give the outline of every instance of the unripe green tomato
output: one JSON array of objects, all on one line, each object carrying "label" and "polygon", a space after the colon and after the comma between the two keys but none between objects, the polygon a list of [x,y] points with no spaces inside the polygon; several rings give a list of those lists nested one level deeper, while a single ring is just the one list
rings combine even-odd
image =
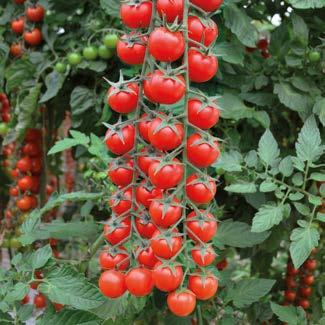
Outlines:
[{"label": "unripe green tomato", "polygon": [[112,57],[113,56],[113,52],[104,45],[100,45],[98,49],[98,54],[100,58],[104,59],[108,59]]},{"label": "unripe green tomato", "polygon": [[111,49],[115,49],[116,47],[116,45],[118,41],[118,36],[114,34],[108,34],[104,36],[103,41],[104,45],[108,48]]},{"label": "unripe green tomato", "polygon": [[20,242],[17,238],[13,237],[11,238],[10,239],[10,247],[13,248],[19,248],[21,247],[21,243]]},{"label": "unripe green tomato", "polygon": [[56,63],[55,67],[55,71],[59,73],[65,73],[66,69],[66,65],[64,63],[60,62]]},{"label": "unripe green tomato", "polygon": [[77,65],[81,63],[82,59],[81,55],[78,53],[75,52],[68,54],[68,60],[69,64],[73,66]]},{"label": "unripe green tomato", "polygon": [[96,47],[92,46],[88,46],[83,49],[83,57],[87,60],[96,60],[96,59],[98,55],[98,51]]},{"label": "unripe green tomato", "polygon": [[315,63],[315,62],[319,62],[321,57],[321,55],[319,51],[313,50],[311,51],[310,51],[308,55],[309,59],[309,61]]},{"label": "unripe green tomato", "polygon": [[92,19],[90,22],[90,28],[95,31],[96,31],[102,27],[103,22],[101,20],[97,19]]},{"label": "unripe green tomato", "polygon": [[4,136],[6,135],[8,131],[8,127],[6,123],[2,122],[1,124],[0,122],[0,136]]}]

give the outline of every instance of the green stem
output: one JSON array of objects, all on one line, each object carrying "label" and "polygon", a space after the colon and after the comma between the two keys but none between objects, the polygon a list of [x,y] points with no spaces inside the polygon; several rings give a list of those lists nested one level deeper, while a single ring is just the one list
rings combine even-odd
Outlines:
[{"label": "green stem", "polygon": [[303,190],[305,190],[307,182],[307,180],[309,169],[309,163],[307,162],[305,171],[304,176]]},{"label": "green stem", "polygon": [[201,307],[202,306],[198,305],[196,310],[197,318],[198,325],[203,325],[203,321]]},{"label": "green stem", "polygon": [[89,250],[89,263],[91,259],[94,255],[95,255],[99,248],[104,242],[105,238],[104,237],[104,233],[102,232],[97,238],[95,242],[92,245]]}]

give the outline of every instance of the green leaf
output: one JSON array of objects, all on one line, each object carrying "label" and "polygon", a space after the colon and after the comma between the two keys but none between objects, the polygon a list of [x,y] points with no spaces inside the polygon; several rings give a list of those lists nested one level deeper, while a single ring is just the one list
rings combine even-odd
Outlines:
[{"label": "green leaf", "polygon": [[316,101],[313,108],[313,113],[317,115],[319,118],[319,119],[323,126],[325,126],[325,98],[322,97]]},{"label": "green leaf", "polygon": [[97,307],[104,303],[105,299],[96,286],[86,280],[87,279],[71,267],[66,265],[61,268],[55,268],[46,276],[46,282],[41,283],[38,288],[38,290],[46,295],[50,300],[67,306],[71,306],[77,309],[84,310],[89,310]]},{"label": "green leaf", "polygon": [[279,319],[280,321],[288,323],[288,325],[300,325],[307,324],[307,323],[304,310],[300,307],[288,306],[282,306],[275,303],[271,302],[271,308],[274,313]]},{"label": "green leaf", "polygon": [[31,318],[34,308],[35,307],[31,304],[25,304],[27,305],[22,305],[18,308],[17,313],[17,315],[20,320],[20,321],[24,322]]},{"label": "green leaf", "polygon": [[301,215],[305,216],[309,216],[311,213],[311,212],[308,206],[304,204],[297,202],[295,202],[294,205],[297,210]]},{"label": "green leaf", "polygon": [[6,302],[11,303],[15,301],[19,301],[23,299],[27,294],[29,290],[29,286],[27,283],[23,283],[19,282],[17,283],[16,283],[9,293],[8,293],[4,299]]},{"label": "green leaf", "polygon": [[251,116],[252,109],[251,109],[245,105],[241,99],[237,96],[233,94],[227,93],[225,93],[222,97],[218,99],[218,104],[222,108],[221,115],[223,118],[228,119],[233,119],[237,121]]},{"label": "green leaf", "polygon": [[308,111],[308,109],[312,107],[313,103],[313,100],[308,96],[304,93],[302,93],[294,89],[290,83],[286,82],[279,82],[281,83],[276,83],[274,86],[274,94],[277,94],[279,98],[280,102],[292,110],[295,111],[299,112]]},{"label": "green leaf", "polygon": [[321,8],[325,7],[325,4],[323,0],[287,0],[294,8],[301,9],[320,8]]},{"label": "green leaf", "polygon": [[263,91],[259,92],[244,92],[240,94],[240,96],[243,100],[256,105],[260,106],[264,106],[271,107],[274,105],[276,98],[277,97],[273,94],[266,92],[261,92]]},{"label": "green leaf", "polygon": [[321,182],[324,182],[325,180],[325,173],[321,173],[315,172],[316,173],[312,173],[310,176],[310,179]]},{"label": "green leaf", "polygon": [[56,142],[54,146],[49,150],[48,155],[57,154],[55,153],[61,152],[67,149],[71,148],[80,144],[77,140],[68,138],[66,138],[62,140]]},{"label": "green leaf", "polygon": [[52,250],[50,245],[47,245],[33,252],[31,260],[31,264],[34,270],[35,269],[39,269],[45,266],[45,265],[52,256]]},{"label": "green leaf", "polygon": [[253,183],[242,182],[242,183],[231,184],[231,185],[225,187],[225,190],[229,192],[238,193],[255,193],[257,190],[256,185]]},{"label": "green leaf", "polygon": [[293,31],[297,39],[301,40],[300,41],[303,45],[307,45],[308,43],[309,35],[309,31],[308,27],[305,22],[303,18],[302,18],[294,12],[293,12],[291,16],[291,19],[293,27]]},{"label": "green leaf", "polygon": [[271,192],[276,190],[277,186],[276,184],[271,181],[263,181],[260,185],[260,191],[263,192]]},{"label": "green leaf", "polygon": [[119,14],[120,2],[119,0],[100,0],[100,5],[103,10],[109,15],[118,18],[120,18]]},{"label": "green leaf", "polygon": [[239,9],[235,4],[229,4],[224,8],[223,13],[226,27],[230,29],[237,37],[240,42],[245,45],[251,47],[256,47],[256,42],[258,38],[258,34],[257,30],[251,22],[252,19],[248,16],[246,14],[243,10]]},{"label": "green leaf", "polygon": [[294,169],[293,166],[292,157],[290,156],[288,156],[281,160],[281,161],[279,165],[279,170],[282,174],[283,176],[288,177],[292,175]]},{"label": "green leaf", "polygon": [[221,156],[218,160],[213,166],[215,168],[224,170],[228,172],[238,172],[242,170],[241,164],[243,160],[242,156],[241,155],[238,151],[231,150],[228,152],[223,152]]},{"label": "green leaf", "polygon": [[66,325],[98,325],[102,324],[102,320],[90,312],[78,310],[63,310],[63,311],[49,315],[50,319],[46,317],[46,313],[43,318],[39,321],[38,321],[37,325],[63,324]]},{"label": "green leaf", "polygon": [[255,215],[253,219],[252,230],[252,232],[257,232],[257,233],[265,231],[270,229],[275,225],[277,225],[282,221],[284,212],[284,208],[282,205],[276,206],[275,206],[268,204],[264,204],[258,211]]},{"label": "green leaf", "polygon": [[248,167],[256,167],[257,163],[258,163],[258,159],[257,152],[254,150],[250,150],[252,151],[249,151],[245,158],[245,161]]},{"label": "green leaf", "polygon": [[304,196],[305,195],[299,192],[295,192],[297,193],[290,193],[289,195],[289,199],[293,201],[297,201],[301,200]]},{"label": "green leaf", "polygon": [[234,64],[243,65],[244,57],[244,47],[238,42],[232,41],[234,42],[217,42],[215,46],[214,47],[213,51],[215,55],[222,58],[222,60],[226,61],[226,62]]},{"label": "green leaf", "polygon": [[322,221],[320,222],[325,222],[325,213],[318,212],[317,215],[317,220]]},{"label": "green leaf", "polygon": [[301,186],[303,184],[304,180],[303,174],[299,172],[297,173],[295,173],[292,178],[292,183],[297,186]]},{"label": "green leaf", "polygon": [[47,88],[46,92],[43,95],[40,100],[40,103],[44,103],[53,98],[56,96],[62,87],[65,79],[65,75],[60,73],[55,72],[57,71],[53,71],[47,75],[45,79],[45,84]]},{"label": "green leaf", "polygon": [[229,291],[226,298],[227,301],[232,300],[235,306],[239,308],[247,307],[261,298],[268,294],[268,293],[276,282],[275,280],[263,279],[256,279],[250,278],[252,279],[245,279],[241,280],[232,288]]},{"label": "green leaf", "polygon": [[258,233],[260,234],[252,233],[249,225],[245,223],[231,220],[233,219],[229,219],[224,221],[219,224],[218,233],[214,239],[216,243],[218,242],[224,245],[234,247],[244,248],[248,247],[252,247],[263,242],[269,236],[269,232]]},{"label": "green leaf", "polygon": [[324,150],[324,146],[321,145],[321,140],[320,133],[315,120],[314,116],[310,116],[306,121],[298,136],[298,139],[296,145],[296,149],[297,157],[304,161],[313,162],[319,159],[319,157],[323,154]]},{"label": "green leaf", "polygon": [[322,201],[321,197],[315,196],[313,195],[309,195],[308,198],[309,203],[310,203],[315,206],[318,206],[322,205]]},{"label": "green leaf", "polygon": [[90,141],[89,137],[82,133],[78,131],[72,130],[69,131],[69,132],[73,138],[81,144],[86,146],[89,142]]},{"label": "green leaf", "polygon": [[317,229],[313,228],[309,225],[305,228],[300,227],[293,230],[290,237],[291,242],[290,247],[290,254],[295,268],[299,268],[305,261],[309,256],[312,250],[313,249],[318,246],[318,242],[320,238],[320,235]]},{"label": "green leaf", "polygon": [[270,130],[266,130],[259,142],[258,149],[258,153],[260,158],[268,165],[273,166],[277,160],[278,157],[280,153],[278,146],[278,145]]},{"label": "green leaf", "polygon": [[106,147],[101,139],[92,133],[91,132],[90,138],[91,140],[91,144],[88,149],[89,153],[99,158],[107,165],[110,159],[110,158]]}]

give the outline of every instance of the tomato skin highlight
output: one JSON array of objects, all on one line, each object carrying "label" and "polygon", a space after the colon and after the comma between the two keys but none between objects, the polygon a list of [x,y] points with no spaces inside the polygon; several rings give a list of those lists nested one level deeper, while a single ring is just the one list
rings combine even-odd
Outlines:
[{"label": "tomato skin highlight", "polygon": [[117,298],[123,295],[127,289],[126,286],[125,279],[125,275],[120,272],[113,270],[110,270],[103,272],[100,277],[98,282],[100,291],[107,297],[112,298],[112,299]]},{"label": "tomato skin highlight", "polygon": [[199,133],[193,133],[187,140],[187,157],[190,162],[195,166],[201,168],[206,168],[210,166],[215,163],[218,158],[220,153],[219,150],[219,145],[216,140],[213,142],[214,146],[210,145],[208,142],[200,143],[203,139]]},{"label": "tomato skin highlight", "polygon": [[116,132],[110,134],[110,130],[107,131],[106,136],[106,145],[108,149],[112,152],[117,155],[122,155],[128,152],[133,149],[134,145],[135,137],[135,129],[133,125],[127,125],[123,127],[121,131],[122,135],[122,139],[120,138]]},{"label": "tomato skin highlight", "polygon": [[[197,42],[202,43],[207,47],[211,45],[213,41],[217,40],[218,34],[218,28],[216,24],[211,20],[210,20],[208,25],[204,25],[202,22],[198,17],[194,16],[189,16],[188,21],[188,26],[189,38]],[[198,45],[192,42],[190,42],[190,46],[197,47]]]},{"label": "tomato skin highlight", "polygon": [[148,269],[144,268],[135,268],[128,272],[125,279],[127,290],[133,295],[137,297],[141,297],[146,296],[151,293],[152,289],[153,291],[154,283],[152,277],[152,271]]},{"label": "tomato skin highlight", "polygon": [[184,290],[186,291],[180,292],[176,291],[168,294],[167,299],[167,304],[171,312],[176,315],[180,317],[185,317],[189,315],[194,311],[196,304],[196,298],[194,294],[194,293],[189,290]]},{"label": "tomato skin highlight", "polygon": [[209,182],[210,188],[208,188],[206,184],[200,182],[195,184],[191,183],[198,180],[198,176],[196,174],[192,174],[194,175],[189,176],[186,181],[186,191],[188,198],[192,201],[197,204],[206,204],[212,201],[216,193],[216,186],[215,182],[211,179]]},{"label": "tomato skin highlight", "polygon": [[305,275],[305,276],[301,278],[301,282],[305,285],[311,286],[312,285],[313,285],[315,280],[313,275]]},{"label": "tomato skin highlight", "polygon": [[150,1],[141,1],[141,3],[132,5],[126,4],[122,4],[120,8],[120,14],[123,24],[130,28],[149,28],[152,12],[152,2]]},{"label": "tomato skin highlight", "polygon": [[181,22],[183,18],[184,4],[184,0],[157,0],[157,10],[159,14],[161,17],[165,17],[167,22],[169,23],[173,23],[176,19],[177,18],[179,23],[180,22]]},{"label": "tomato skin highlight", "polygon": [[162,151],[169,151],[173,150],[182,144],[183,139],[184,135],[184,129],[182,123],[178,122],[174,123],[173,127],[167,126],[160,128],[160,124],[164,123],[162,118],[158,117],[153,119],[149,126],[148,130],[148,134],[149,140],[152,146]]},{"label": "tomato skin highlight", "polygon": [[[197,215],[196,211],[192,211],[187,217],[186,221],[186,225],[189,237],[194,241],[198,241],[198,237],[202,242],[207,242],[211,240],[215,235],[217,231],[218,226],[216,221],[214,217],[211,213],[207,213],[203,210],[199,210],[205,216],[203,217]],[[198,218],[198,220],[195,219]]]},{"label": "tomato skin highlight", "polygon": [[163,62],[173,62],[179,59],[183,55],[185,48],[185,43],[184,38],[182,33],[178,31],[174,32],[170,31],[165,27],[157,27],[151,32],[148,43],[149,49],[150,54],[157,60]]},{"label": "tomato skin highlight", "polygon": [[202,300],[207,300],[211,298],[216,294],[218,287],[218,281],[215,276],[211,275],[206,276],[194,275],[190,275],[189,278],[189,283],[188,288],[195,294],[197,299]]},{"label": "tomato skin highlight", "polygon": [[182,267],[178,265],[174,267],[174,271],[171,267],[167,266],[162,266],[162,262],[158,262],[155,266],[152,274],[155,286],[156,287],[160,290],[166,292],[170,292],[175,290],[181,285],[183,278],[183,271]]},{"label": "tomato skin highlight", "polygon": [[167,189],[172,188],[178,185],[182,179],[184,173],[184,169],[183,165],[179,164],[179,159],[174,158],[172,162],[159,169],[159,162],[154,162],[150,165],[148,173],[151,183],[155,186],[160,189]]},{"label": "tomato skin highlight", "polygon": [[204,10],[208,12],[212,12],[218,10],[223,3],[224,0],[191,0],[190,2]]},{"label": "tomato skin highlight", "polygon": [[138,85],[135,83],[131,83],[126,87],[129,87],[127,91],[122,90],[118,90],[114,87],[113,86],[109,88],[108,95],[108,105],[115,111],[121,114],[127,114],[135,110],[137,106],[138,103],[139,89]]},{"label": "tomato skin highlight", "polygon": [[205,55],[195,49],[190,49],[188,54],[189,76],[190,80],[194,82],[202,83],[206,82],[210,80],[216,75],[218,68],[218,60],[216,56],[210,55]]},{"label": "tomato skin highlight", "polygon": [[188,103],[188,118],[190,123],[204,130],[207,130],[211,128],[217,124],[219,120],[220,116],[220,111],[216,108],[211,106],[207,106],[202,109],[203,104],[201,100],[195,99],[190,99]]},{"label": "tomato skin highlight", "polygon": [[25,24],[24,19],[23,17],[19,17],[18,19],[12,21],[11,24],[11,28],[14,33],[18,34],[22,34],[24,30],[24,26]]},{"label": "tomato skin highlight", "polygon": [[156,69],[153,73],[148,73],[148,79],[144,80],[143,85],[144,89],[144,93],[148,99],[152,101],[157,103],[169,105],[174,104],[181,100],[185,94],[185,81],[182,75],[177,76],[172,78],[164,75],[164,73]]},{"label": "tomato skin highlight", "polygon": [[142,40],[144,44],[137,43],[129,44],[127,41],[127,36],[123,35],[119,41],[117,43],[117,49],[116,47],[118,57],[125,63],[130,65],[134,65],[143,64],[145,56],[147,38],[142,36]]}]

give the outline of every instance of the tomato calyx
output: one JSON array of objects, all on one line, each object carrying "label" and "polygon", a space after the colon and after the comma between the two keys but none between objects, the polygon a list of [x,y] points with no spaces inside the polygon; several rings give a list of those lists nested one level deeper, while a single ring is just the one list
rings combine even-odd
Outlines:
[{"label": "tomato calyx", "polygon": [[195,147],[204,144],[206,144],[210,146],[218,152],[220,152],[220,147],[217,141],[217,138],[216,138],[212,136],[208,133],[204,133],[198,134],[200,133],[193,133],[201,138],[199,138],[193,141],[194,142],[190,144],[190,147]]},{"label": "tomato calyx", "polygon": [[124,4],[126,4],[130,6],[140,6],[142,3],[149,2],[148,0],[127,0],[125,1],[120,1]]},{"label": "tomato calyx", "polygon": [[146,47],[148,38],[147,40],[146,34],[140,34],[132,32],[132,33],[123,35],[120,40],[124,42],[127,46],[127,47],[131,48],[136,44],[142,45]]},{"label": "tomato calyx", "polygon": [[202,184],[209,189],[208,190],[212,193],[214,192],[214,189],[212,185],[211,186],[211,181],[214,181],[218,179],[213,178],[210,176],[203,174],[198,174],[196,173],[191,175],[187,178],[187,186],[201,184]]}]

